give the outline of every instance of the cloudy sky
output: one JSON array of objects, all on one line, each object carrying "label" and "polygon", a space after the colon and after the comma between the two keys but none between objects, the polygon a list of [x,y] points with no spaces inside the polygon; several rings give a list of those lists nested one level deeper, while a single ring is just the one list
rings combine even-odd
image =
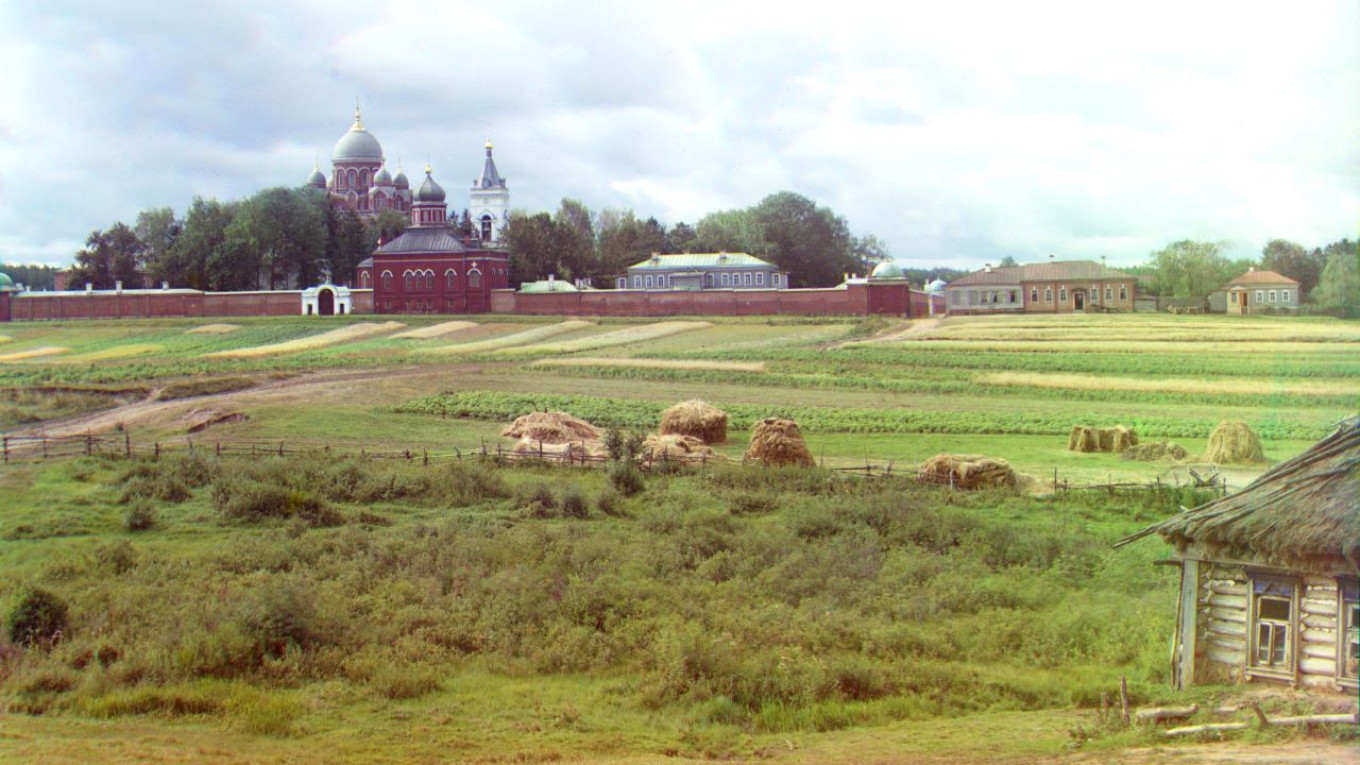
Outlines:
[{"label": "cloudy sky", "polygon": [[801,193],[845,216],[854,232],[880,236],[900,263],[975,267],[988,260],[1109,257],[1111,264],[1137,264],[1167,242],[1185,238],[1228,241],[1232,255],[1253,256],[1272,237],[1290,238],[1312,248],[1360,231],[1360,3],[1124,3],[857,3],[642,3],[446,2],[349,3],[291,0],[257,3],[70,2],[0,3],[0,261],[66,264],[90,232],[167,204],[181,214],[193,196],[239,199],[267,186],[301,184],[318,158],[325,171],[336,140],[349,128],[356,99],[387,157],[415,175],[428,159],[456,205],[480,167],[483,141],[491,136],[516,209],[550,210],[566,195],[593,208],[626,207],[669,224],[756,202],[779,189]]}]

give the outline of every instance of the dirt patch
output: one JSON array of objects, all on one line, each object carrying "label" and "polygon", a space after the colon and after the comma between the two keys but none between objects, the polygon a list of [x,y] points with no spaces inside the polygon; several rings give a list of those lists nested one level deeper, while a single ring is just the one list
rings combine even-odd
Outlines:
[{"label": "dirt patch", "polygon": [[906,328],[892,329],[879,335],[865,339],[848,341],[839,344],[839,346],[867,345],[891,343],[919,340],[933,336],[943,321],[941,318],[933,318],[912,321]]},{"label": "dirt patch", "polygon": [[250,417],[245,413],[237,411],[226,411],[219,409],[194,409],[181,418],[187,433],[198,433],[215,426],[249,421]]}]

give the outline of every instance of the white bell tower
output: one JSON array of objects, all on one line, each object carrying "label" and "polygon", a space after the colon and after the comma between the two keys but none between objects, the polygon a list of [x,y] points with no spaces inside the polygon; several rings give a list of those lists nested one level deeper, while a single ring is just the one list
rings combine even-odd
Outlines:
[{"label": "white bell tower", "polygon": [[469,213],[474,235],[480,238],[483,246],[498,246],[501,242],[501,235],[509,214],[509,190],[505,179],[499,175],[493,159],[493,145],[489,138],[485,145],[486,156],[481,175],[474,180],[470,194]]}]

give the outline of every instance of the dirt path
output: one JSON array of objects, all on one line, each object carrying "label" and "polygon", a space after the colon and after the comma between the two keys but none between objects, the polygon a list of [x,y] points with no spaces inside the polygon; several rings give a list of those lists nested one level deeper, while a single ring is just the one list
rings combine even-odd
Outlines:
[{"label": "dirt path", "polygon": [[1353,743],[1318,740],[1302,740],[1277,744],[1246,744],[1233,742],[1141,748],[1099,753],[1064,761],[1074,763],[1110,763],[1115,765],[1254,765],[1355,765],[1360,762],[1360,747]]},{"label": "dirt path", "polygon": [[294,400],[312,401],[323,398],[383,389],[394,381],[425,377],[438,377],[479,372],[485,364],[452,364],[411,368],[383,368],[337,371],[320,371],[268,382],[251,388],[167,401],[155,400],[155,392],[145,400],[44,423],[38,426],[14,431],[8,435],[22,437],[56,437],[106,433],[121,427],[159,427],[182,417],[191,410],[207,407],[231,409],[253,404]]},{"label": "dirt path", "polygon": [[912,321],[908,327],[898,330],[894,330],[865,339],[844,341],[837,346],[852,345],[871,345],[919,339],[931,335],[939,326],[943,322],[943,318],[931,318]]}]

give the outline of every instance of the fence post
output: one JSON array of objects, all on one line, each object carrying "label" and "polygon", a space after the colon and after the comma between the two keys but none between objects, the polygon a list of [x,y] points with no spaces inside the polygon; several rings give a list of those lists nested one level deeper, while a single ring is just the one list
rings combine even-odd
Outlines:
[{"label": "fence post", "polygon": [[44,436],[42,439],[42,450],[44,459],[48,458],[47,438]]},{"label": "fence post", "polygon": [[125,457],[130,457],[132,453],[131,445],[130,440],[130,433],[125,430]]},{"label": "fence post", "polygon": [[159,442],[154,442],[154,459],[158,460],[160,456],[161,448]]},{"label": "fence post", "polygon": [[218,440],[215,445],[215,452],[216,456],[220,458],[221,454],[221,444]]},{"label": "fence post", "polygon": [[85,456],[90,456],[92,452],[92,435],[88,433],[85,436]]},{"label": "fence post", "polygon": [[4,436],[1,440],[3,441],[3,454],[4,462],[7,463],[9,462],[9,452],[8,437]]},{"label": "fence post", "polygon": [[284,456],[284,442],[281,440],[278,449],[278,456]]},{"label": "fence post", "polygon": [[423,466],[429,466],[429,461],[428,448],[423,449]]}]

